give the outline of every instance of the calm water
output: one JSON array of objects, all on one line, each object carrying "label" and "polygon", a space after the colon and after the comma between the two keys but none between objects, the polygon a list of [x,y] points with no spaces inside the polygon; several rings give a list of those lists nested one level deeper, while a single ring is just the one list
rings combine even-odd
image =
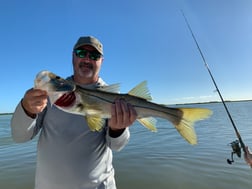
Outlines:
[{"label": "calm water", "polygon": [[[131,129],[131,139],[129,144],[120,153],[114,153],[114,164],[116,171],[116,177],[118,189],[137,189],[141,188],[148,189],[211,189],[215,188],[222,189],[247,189],[252,188],[252,170],[247,166],[242,158],[235,156],[235,163],[231,165],[226,163],[226,159],[230,158],[231,148],[228,144],[236,139],[233,128],[224,110],[223,105],[219,103],[209,104],[192,105],[199,107],[206,107],[214,111],[213,116],[206,120],[198,122],[195,125],[198,136],[198,145],[192,146],[185,142],[171,125],[164,120],[159,119],[158,124],[158,133],[153,133],[148,131],[137,123]],[[36,140],[23,144],[14,144],[10,136],[10,115],[0,116],[0,189],[32,189],[34,184],[34,179],[36,155]],[[228,107],[245,143],[252,148],[252,101],[248,102],[237,102],[227,103]]]}]

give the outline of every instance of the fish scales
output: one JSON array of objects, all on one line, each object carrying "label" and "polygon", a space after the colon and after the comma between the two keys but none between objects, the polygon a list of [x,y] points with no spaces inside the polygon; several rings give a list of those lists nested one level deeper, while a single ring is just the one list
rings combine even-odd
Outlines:
[{"label": "fish scales", "polygon": [[83,88],[73,82],[70,82],[48,71],[40,71],[35,78],[35,87],[47,91],[52,104],[64,111],[75,114],[83,115],[86,119],[89,126],[92,131],[100,131],[103,127],[105,122],[105,118],[111,118],[111,109],[112,105],[116,99],[123,99],[134,107],[137,113],[137,121],[147,128],[152,131],[157,131],[156,126],[156,120],[152,117],[159,117],[167,120],[171,122],[183,138],[192,145],[197,144],[197,137],[193,126],[195,122],[207,118],[212,114],[211,110],[204,108],[179,108],[169,107],[152,102],[150,102],[151,98],[150,94],[147,88],[147,82],[145,81],[140,83],[126,94],[117,93],[119,86],[117,84],[94,89]]}]

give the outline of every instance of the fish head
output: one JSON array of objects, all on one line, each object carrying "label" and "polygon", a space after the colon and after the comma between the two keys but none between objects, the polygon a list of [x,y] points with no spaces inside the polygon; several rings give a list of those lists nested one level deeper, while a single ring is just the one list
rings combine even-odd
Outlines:
[{"label": "fish head", "polygon": [[34,82],[35,84],[35,88],[45,90],[48,92],[67,92],[74,91],[75,89],[75,84],[62,78],[51,72],[47,71],[42,71],[37,74],[37,75]]},{"label": "fish head", "polygon": [[37,74],[37,75],[34,82],[34,88],[35,88],[47,91],[51,104],[53,104],[63,95],[72,91],[74,91],[76,87],[74,83],[66,80],[62,78],[51,72],[47,71],[42,71]]}]

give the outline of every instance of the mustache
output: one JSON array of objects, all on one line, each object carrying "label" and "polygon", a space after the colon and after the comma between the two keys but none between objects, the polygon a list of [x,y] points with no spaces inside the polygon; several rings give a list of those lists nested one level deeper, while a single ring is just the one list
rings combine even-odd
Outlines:
[{"label": "mustache", "polygon": [[85,67],[90,68],[88,69],[93,69],[93,64],[86,62],[80,62],[79,66],[80,68]]}]

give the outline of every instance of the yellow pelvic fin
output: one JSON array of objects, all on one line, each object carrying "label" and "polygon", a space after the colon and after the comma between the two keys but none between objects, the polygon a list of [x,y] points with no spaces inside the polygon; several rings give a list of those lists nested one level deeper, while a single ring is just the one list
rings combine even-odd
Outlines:
[{"label": "yellow pelvic fin", "polygon": [[102,118],[97,116],[87,116],[85,117],[89,127],[91,131],[101,131],[101,130],[103,127],[105,123],[105,119]]},{"label": "yellow pelvic fin", "polygon": [[212,113],[212,111],[208,109],[198,108],[179,108],[183,113],[182,112],[182,117],[180,122],[178,123],[174,123],[175,127],[183,138],[185,138],[189,143],[193,145],[197,144],[197,137],[193,126],[195,122],[209,117]]},{"label": "yellow pelvic fin", "polygon": [[147,87],[147,81],[143,81],[127,93],[130,95],[142,98],[150,101],[151,99],[152,101],[152,98],[149,91]]},{"label": "yellow pelvic fin", "polygon": [[156,126],[155,127],[157,121],[156,120],[155,118],[151,117],[147,117],[145,118],[141,118],[136,120],[138,121],[144,126],[148,129],[154,132],[155,132],[157,131]]}]

